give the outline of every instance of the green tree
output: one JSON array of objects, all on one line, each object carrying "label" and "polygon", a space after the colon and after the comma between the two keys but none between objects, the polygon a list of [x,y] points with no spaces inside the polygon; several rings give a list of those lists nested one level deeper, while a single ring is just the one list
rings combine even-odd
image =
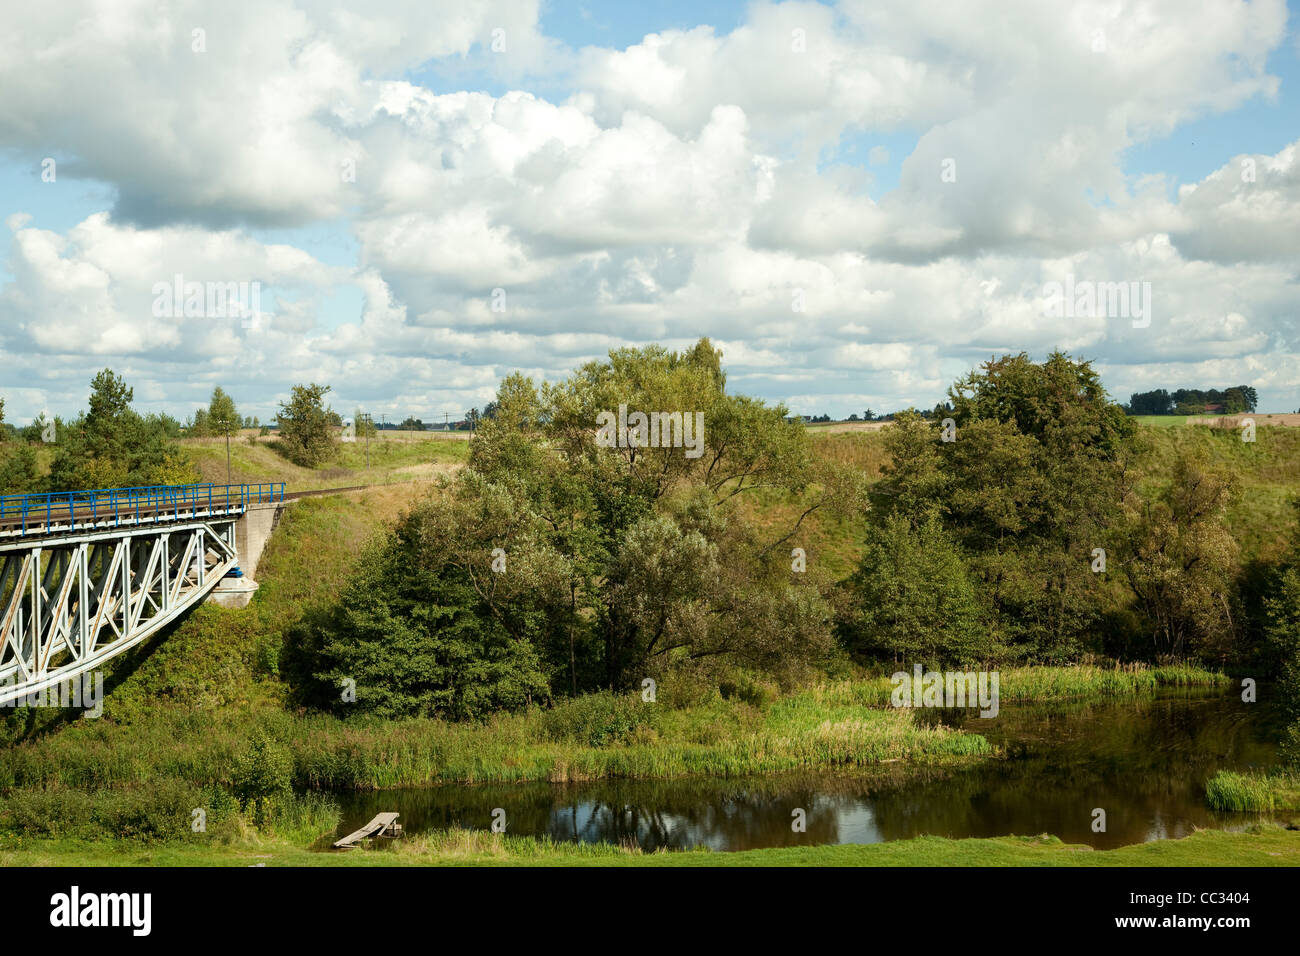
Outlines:
[{"label": "green tree", "polygon": [[330,387],[314,384],[293,386],[290,399],[287,403],[281,403],[277,419],[281,441],[286,455],[291,461],[304,467],[313,468],[337,456],[338,450],[338,439],[334,432],[334,424],[338,419],[337,413],[323,405],[324,396],[330,391]]},{"label": "green tree", "polygon": [[194,413],[186,429],[187,436],[196,438],[203,437],[208,437],[213,433],[207,408],[198,408]]},{"label": "green tree", "polygon": [[941,666],[963,666],[996,659],[1002,650],[994,646],[983,616],[978,589],[961,553],[935,517],[914,525],[898,513],[870,526],[862,561],[846,587],[848,602],[840,611],[840,634],[845,646],[860,658]]},{"label": "green tree", "polygon": [[[890,457],[881,481],[872,491],[874,525],[899,516],[915,533],[937,521],[976,583],[981,607],[990,609],[988,647],[1003,647],[1008,654],[1042,661],[1069,658],[1094,640],[1103,605],[1104,576],[1090,573],[1090,554],[1108,545],[1123,521],[1122,503],[1131,486],[1134,426],[1108,397],[1091,365],[1058,353],[1037,364],[1023,354],[992,359],[950,387],[948,403],[937,406],[928,421],[911,411],[899,414],[884,438]],[[870,594],[866,564],[856,582]]]},{"label": "green tree", "polygon": [[35,450],[27,443],[13,443],[13,448],[0,456],[0,494],[9,495],[34,493],[42,490],[43,478],[39,473]]},{"label": "green tree", "polygon": [[1237,628],[1233,607],[1238,548],[1226,524],[1226,512],[1239,494],[1235,476],[1212,469],[1203,454],[1184,457],[1176,461],[1172,484],[1153,499],[1132,499],[1123,564],[1130,584],[1149,623],[1155,653],[1177,657],[1194,654],[1224,663],[1233,649]]},{"label": "green tree", "polygon": [[[508,496],[495,492],[478,499],[463,498],[454,505],[457,514],[511,549],[513,576],[492,572],[490,551],[469,546],[460,528],[445,526],[437,509],[418,508],[389,539],[370,549],[341,599],[326,615],[294,636],[284,669],[296,677],[303,700],[344,713],[367,713],[382,717],[441,716],[456,719],[483,718],[500,709],[515,709],[550,695],[533,640],[538,620],[530,590],[546,576],[516,548],[510,529],[520,518]],[[349,680],[355,683],[355,700],[346,699],[339,690]],[[450,553],[440,547],[453,542],[469,549]]]},{"label": "green tree", "polygon": [[211,395],[207,416],[207,422],[212,434],[224,436],[226,441],[227,473],[227,484],[231,481],[230,436],[239,429],[241,421],[233,399],[218,385]]},{"label": "green tree", "polygon": [[110,369],[104,369],[93,378],[88,412],[57,429],[57,443],[49,480],[50,491],[61,491],[91,488],[187,483],[197,480],[197,472],[185,454],[168,436],[169,424],[165,417],[140,415],[131,406],[134,391]]},{"label": "green tree", "polygon": [[377,430],[373,422],[372,416],[358,407],[354,410],[353,420],[355,436],[359,439],[363,439],[367,437],[373,437],[377,434]]},{"label": "green tree", "polygon": [[[562,382],[537,384],[518,372],[505,377],[471,447],[469,466],[400,522],[396,539],[370,561],[389,575],[410,606],[460,609],[474,616],[471,660],[502,661],[501,676],[484,678],[519,699],[534,659],[548,693],[628,688],[648,676],[746,667],[791,679],[833,651],[829,608],[807,575],[792,573],[790,555],[807,517],[823,509],[847,515],[865,506],[861,476],[851,468],[814,462],[803,426],[787,422],[787,409],[726,392],[720,353],[705,339],[682,353],[655,347],[611,351],[608,361],[588,363]],[[296,672],[337,675],[380,653],[367,649],[388,624],[358,631],[341,606],[314,636],[299,636],[304,665]],[[470,623],[455,613],[439,613],[403,635],[436,655],[423,668],[386,682],[411,700],[453,701],[457,694],[441,666],[441,644]],[[596,441],[602,417],[621,408],[677,413],[677,441],[636,446]],[[742,500],[754,494],[777,494],[797,505],[790,519],[762,526],[749,522]],[[684,445],[681,425],[690,417],[692,446]],[[703,433],[694,432],[697,411],[704,419]]]}]

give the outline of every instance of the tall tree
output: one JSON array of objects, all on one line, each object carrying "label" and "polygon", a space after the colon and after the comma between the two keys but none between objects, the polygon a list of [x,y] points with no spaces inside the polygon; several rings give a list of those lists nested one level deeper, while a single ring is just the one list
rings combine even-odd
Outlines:
[{"label": "tall tree", "polygon": [[94,376],[88,411],[57,430],[58,440],[49,478],[51,491],[59,491],[132,485],[175,484],[197,480],[197,474],[187,456],[169,437],[170,420],[163,416],[142,416],[131,407],[133,391],[120,376],[106,368]]},{"label": "tall tree", "polygon": [[231,482],[230,437],[240,426],[240,418],[233,399],[218,385],[212,393],[208,409],[207,419],[210,429],[216,434],[225,436],[226,441],[227,475],[227,484]]},{"label": "tall tree", "polygon": [[331,390],[329,386],[313,384],[293,386],[289,402],[281,403],[277,419],[281,437],[287,458],[304,467],[314,468],[338,454],[338,440],[332,429],[339,416],[334,411],[325,407],[324,396]]},{"label": "tall tree", "polygon": [[[884,438],[892,460],[873,493],[876,536],[910,552],[913,537],[929,535],[927,547],[944,557],[932,573],[919,561],[898,569],[899,574],[911,568],[963,581],[956,562],[964,563],[982,606],[989,609],[986,648],[1011,647],[1013,655],[1041,660],[1063,659],[1078,651],[1091,634],[1100,615],[1102,579],[1089,571],[1091,550],[1105,547],[1121,522],[1135,427],[1108,398],[1092,366],[1058,353],[1037,364],[1022,353],[991,360],[955,383],[948,393],[956,430],[945,433],[940,423],[904,413]],[[878,593],[871,579],[888,548],[867,550],[876,563],[862,565],[854,592],[868,602]],[[907,521],[911,538],[886,524],[892,514]],[[884,636],[858,633],[859,646],[881,646]],[[949,636],[955,664],[958,650],[972,645]],[[925,596],[899,585],[899,594],[923,601]],[[924,602],[912,614],[933,613]],[[945,534],[929,526],[937,521]]]},{"label": "tall tree", "polygon": [[[402,713],[426,713],[455,677],[447,662],[462,654],[461,669],[478,667],[492,683],[508,677],[515,701],[535,659],[551,693],[634,686],[647,677],[742,666],[789,678],[831,652],[830,610],[815,586],[791,561],[806,517],[822,508],[848,515],[866,505],[859,474],[849,467],[814,461],[803,424],[787,422],[787,409],[726,392],[719,351],[705,339],[683,353],[656,346],[611,351],[607,361],[591,361],[562,382],[538,384],[518,372],[505,377],[488,416],[479,418],[468,465],[448,488],[414,507],[377,563],[393,586],[365,605],[375,621],[403,615],[404,601],[429,611],[415,629],[402,629],[422,670],[392,675]],[[327,634],[301,635],[299,645],[320,674],[350,674],[380,658],[373,642],[384,630],[334,617]],[[621,407],[656,415],[658,440],[629,442],[638,425],[616,443],[598,437]],[[777,523],[750,522],[744,497],[777,494],[799,506]],[[468,631],[456,609],[472,610],[481,622]],[[689,445],[682,428],[692,425]]]}]

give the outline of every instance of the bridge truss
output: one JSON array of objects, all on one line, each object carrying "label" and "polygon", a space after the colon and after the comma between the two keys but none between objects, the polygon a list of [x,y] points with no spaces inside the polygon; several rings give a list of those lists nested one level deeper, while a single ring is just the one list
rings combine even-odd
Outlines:
[{"label": "bridge truss", "polygon": [[157,633],[201,601],[238,562],[236,524],[251,501],[283,499],[283,485],[250,493],[247,486],[232,499],[224,487],[215,496],[207,485],[201,495],[191,487],[159,496],[152,488],[153,503],[142,508],[137,500],[127,509],[122,489],[114,489],[115,506],[105,514],[104,496],[97,500],[93,516],[86,512],[83,501],[68,504],[65,517],[26,504],[20,520],[5,529],[5,519],[13,517],[16,498],[0,499],[0,704],[9,703],[53,687],[96,668]]}]

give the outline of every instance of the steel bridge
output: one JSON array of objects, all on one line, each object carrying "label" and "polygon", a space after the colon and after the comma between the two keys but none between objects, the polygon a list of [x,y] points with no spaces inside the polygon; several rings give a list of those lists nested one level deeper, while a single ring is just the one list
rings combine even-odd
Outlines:
[{"label": "steel bridge", "polygon": [[0,705],[35,694],[92,670],[143,641],[204,600],[226,574],[239,574],[236,525],[251,507],[284,501],[284,483],[138,487],[0,497]]}]

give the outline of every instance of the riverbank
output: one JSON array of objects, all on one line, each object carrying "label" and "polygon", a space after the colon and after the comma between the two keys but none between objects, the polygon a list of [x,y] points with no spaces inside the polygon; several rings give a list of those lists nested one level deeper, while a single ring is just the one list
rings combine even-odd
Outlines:
[{"label": "riverbank", "polygon": [[1268,812],[1278,810],[1300,810],[1300,775],[1275,770],[1269,773],[1240,773],[1222,770],[1208,781],[1206,787],[1206,802],[1212,809],[1237,812]]},{"label": "riverbank", "polygon": [[[735,779],[810,771],[884,769],[904,778],[973,766],[996,754],[976,717],[962,730],[936,723],[925,710],[892,708],[887,677],[822,684],[763,700],[752,689],[723,698],[719,692],[691,703],[644,702],[638,694],[594,694],[475,724],[435,720],[349,721],[326,715],[298,715],[271,708],[195,711],[166,706],[136,713],[131,721],[83,720],[0,750],[0,837],[99,841],[124,836],[163,842],[186,836],[194,809],[203,808],[210,834],[226,841],[247,829],[235,796],[252,793],[276,795],[277,806],[315,827],[328,792],[377,791],[459,784],[571,783],[604,780]],[[1228,679],[1191,668],[1042,668],[1003,672],[1002,714],[1046,700],[1089,702],[1143,700],[1162,687],[1218,687]]]},{"label": "riverbank", "polygon": [[933,836],[878,844],[793,847],[727,853],[698,850],[647,854],[610,844],[571,844],[466,831],[441,832],[399,842],[390,849],[318,852],[274,840],[240,846],[168,844],[162,845],[127,845],[120,842],[77,843],[62,841],[30,841],[16,847],[10,840],[0,844],[0,866],[469,866],[1168,866],[1300,866],[1300,832],[1276,826],[1259,826],[1245,832],[1201,831],[1181,840],[1164,840],[1100,851],[1047,836],[952,840]]},{"label": "riverbank", "polygon": [[[869,765],[891,760],[918,761],[986,756],[992,751],[982,735],[919,722],[916,711],[890,707],[891,680],[882,677],[820,684],[785,696],[763,698],[744,691],[725,698],[719,694],[676,706],[669,699],[646,703],[636,694],[593,694],[516,714],[502,714],[482,724],[426,719],[351,721],[325,715],[298,715],[274,708],[204,711],[160,705],[120,723],[110,717],[75,721],[55,733],[24,740],[0,752],[0,791],[156,787],[160,780],[176,779],[198,786],[228,787],[236,783],[230,773],[251,739],[262,734],[292,767],[289,783],[303,789],[368,790],[456,783],[569,782],[615,777],[648,778],[694,775],[734,776]],[[1225,676],[1188,666],[1157,668],[1019,668],[1001,672],[1001,707],[1020,701],[1128,697],[1167,687],[1219,687],[1229,682]]]}]

